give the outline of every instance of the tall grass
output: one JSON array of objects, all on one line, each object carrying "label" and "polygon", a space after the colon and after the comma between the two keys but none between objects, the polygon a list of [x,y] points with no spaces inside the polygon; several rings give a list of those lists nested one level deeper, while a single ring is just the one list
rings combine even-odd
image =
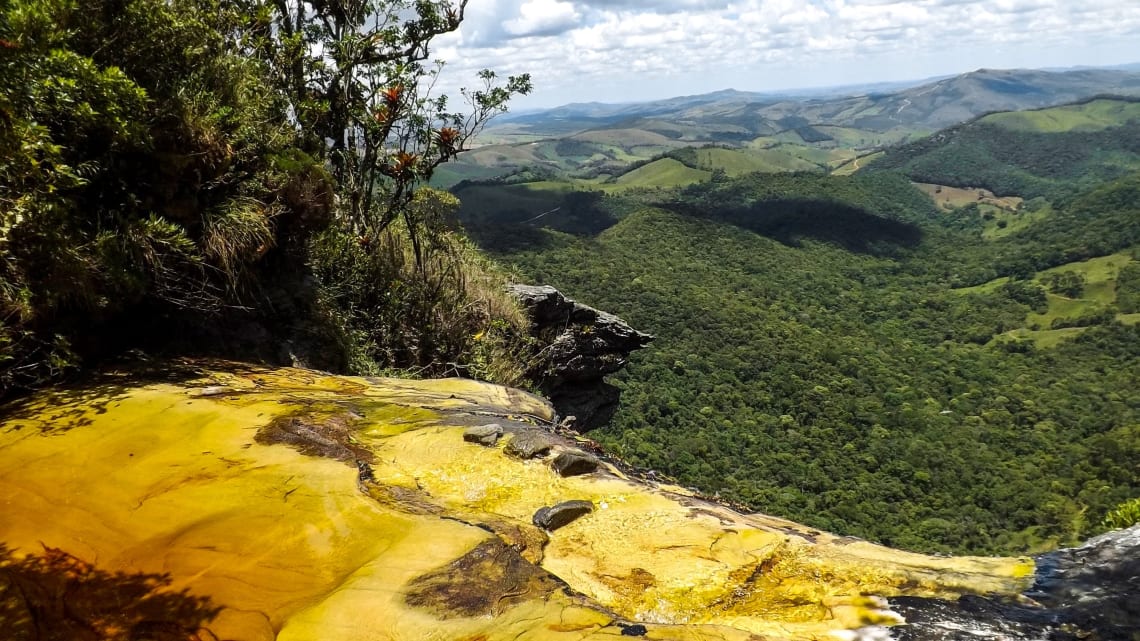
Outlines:
[{"label": "tall grass", "polygon": [[509,274],[483,256],[463,235],[440,224],[447,217],[439,208],[454,210],[458,203],[449,195],[434,191],[419,198],[435,198],[432,209],[438,220],[429,222],[421,247],[422,258],[417,262],[411,238],[402,220],[371,236],[353,236],[335,227],[320,234],[311,245],[311,265],[320,285],[322,307],[356,374],[394,373],[394,369],[421,376],[465,376],[513,386],[526,386],[525,373],[531,348],[528,333],[529,322],[516,301],[505,290]]}]

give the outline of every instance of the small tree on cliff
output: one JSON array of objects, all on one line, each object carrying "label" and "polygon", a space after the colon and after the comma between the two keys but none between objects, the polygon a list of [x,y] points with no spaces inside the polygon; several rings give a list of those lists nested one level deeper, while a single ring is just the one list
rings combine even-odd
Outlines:
[{"label": "small tree on cliff", "polygon": [[437,166],[455,157],[492,116],[505,111],[509,98],[531,91],[530,75],[511,76],[502,84],[492,70],[481,71],[477,90],[463,90],[466,108],[452,111],[446,96],[431,95],[443,63],[429,60],[432,40],[460,28],[467,0],[244,0],[229,4],[241,21],[243,47],[268,63],[287,111],[294,118],[307,153],[328,162],[339,191],[341,220],[356,235],[372,237],[401,216],[405,220],[418,263],[422,263],[421,237],[410,207],[416,185],[428,180]]}]

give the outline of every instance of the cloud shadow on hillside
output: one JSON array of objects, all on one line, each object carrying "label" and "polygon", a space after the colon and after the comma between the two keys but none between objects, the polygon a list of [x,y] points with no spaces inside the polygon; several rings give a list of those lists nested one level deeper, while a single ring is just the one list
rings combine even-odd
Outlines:
[{"label": "cloud shadow on hillside", "polygon": [[720,208],[708,210],[687,206],[669,208],[687,215],[728,223],[764,236],[792,247],[799,247],[805,239],[831,243],[853,252],[874,255],[893,255],[898,249],[916,247],[923,239],[923,230],[916,225],[879,216],[856,207],[831,201],[792,198],[768,200],[746,207]]},{"label": "cloud shadow on hillside", "polygon": [[509,253],[528,250],[537,251],[548,250],[560,243],[558,237],[545,231],[551,230],[581,237],[593,237],[618,223],[618,218],[603,205],[604,193],[589,191],[571,191],[567,192],[549,192],[547,198],[527,208],[516,207],[498,210],[488,207],[480,208],[478,202],[468,205],[469,210],[461,212],[461,222],[468,236],[483,249],[497,253]]}]

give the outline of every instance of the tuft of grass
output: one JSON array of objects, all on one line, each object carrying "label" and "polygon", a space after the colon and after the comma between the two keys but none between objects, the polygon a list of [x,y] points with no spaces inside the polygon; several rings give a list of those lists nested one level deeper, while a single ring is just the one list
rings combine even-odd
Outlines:
[{"label": "tuft of grass", "polygon": [[207,213],[205,217],[202,246],[206,256],[221,269],[231,287],[237,289],[244,268],[263,255],[274,245],[275,235],[271,220],[278,213],[270,207],[252,198],[238,197],[227,201]]},{"label": "tuft of grass", "polygon": [[1121,504],[1107,514],[1103,522],[1106,527],[1114,529],[1128,528],[1140,522],[1140,498],[1136,498]]}]

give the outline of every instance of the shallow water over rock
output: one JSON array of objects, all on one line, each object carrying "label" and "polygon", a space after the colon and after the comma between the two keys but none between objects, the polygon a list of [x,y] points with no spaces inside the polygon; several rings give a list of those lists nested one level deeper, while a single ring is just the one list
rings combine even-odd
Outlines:
[{"label": "shallow water over rock", "polygon": [[[335,377],[302,370],[199,364],[179,367],[159,383],[119,377],[78,390],[46,392],[8,409],[0,434],[0,624],[11,639],[192,639],[360,641],[378,639],[596,639],[642,634],[659,639],[824,639],[833,632],[899,622],[878,597],[957,599],[963,595],[1018,595],[1033,583],[1033,562],[1027,559],[941,558],[901,552],[760,515],[743,515],[677,488],[631,479],[603,461],[595,472],[562,477],[549,462],[576,444],[555,435],[550,453],[530,460],[504,454],[513,437],[546,427],[553,417],[545,401],[515,390],[463,380],[415,381]],[[569,501],[589,501],[595,509],[549,533],[532,524],[535,511]],[[491,447],[464,441],[465,429],[494,422],[506,433]]]}]

